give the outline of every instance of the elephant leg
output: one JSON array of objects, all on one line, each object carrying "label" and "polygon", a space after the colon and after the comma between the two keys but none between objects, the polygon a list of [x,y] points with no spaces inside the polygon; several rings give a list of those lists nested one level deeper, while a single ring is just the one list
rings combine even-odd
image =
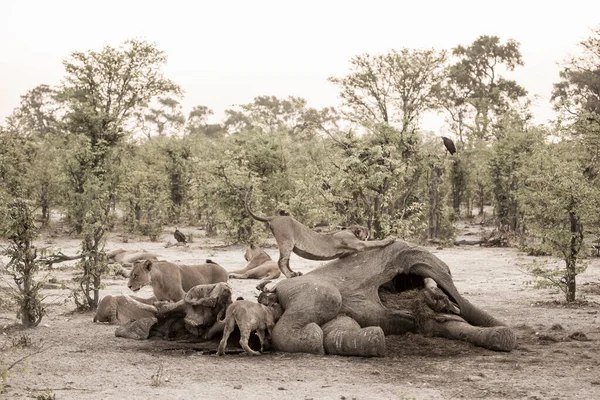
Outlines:
[{"label": "elephant leg", "polygon": [[225,350],[229,336],[233,331],[235,327],[235,322],[234,318],[229,318],[225,323],[224,329],[223,332],[223,336],[219,344],[218,348],[217,355],[222,356],[225,354]]},{"label": "elephant leg", "polygon": [[453,317],[446,318],[444,317],[437,317],[424,322],[423,326],[425,333],[446,338],[466,341],[478,346],[497,351],[511,351],[516,345],[516,337],[513,331],[509,328],[505,326],[487,327],[479,327],[471,325],[463,320],[459,320]]},{"label": "elephant leg", "polygon": [[248,344],[249,342],[251,331],[249,328],[240,326],[239,327],[239,323],[238,326],[240,329],[240,340],[239,342],[241,346],[246,352],[247,354],[252,355],[260,355],[260,353],[251,349]]},{"label": "elephant leg", "polygon": [[372,326],[363,328],[354,320],[347,316],[339,316],[322,326],[324,337],[324,346],[326,353],[330,354],[350,356],[377,357],[381,357],[385,356],[385,338],[383,330],[379,327]]},{"label": "elephant leg", "polygon": [[312,280],[308,275],[296,279],[282,281],[283,285],[278,285],[276,290],[278,298],[285,310],[273,329],[272,334],[272,344],[277,351],[319,354],[325,354],[323,343],[323,331],[319,325],[326,323],[338,315],[342,304],[342,297],[339,289],[327,282]]},{"label": "elephant leg", "polygon": [[287,352],[295,352],[325,355],[323,343],[323,332],[319,325],[313,322],[300,327],[293,321],[286,320],[282,317],[278,323],[274,326],[272,337],[272,342],[276,350]]}]

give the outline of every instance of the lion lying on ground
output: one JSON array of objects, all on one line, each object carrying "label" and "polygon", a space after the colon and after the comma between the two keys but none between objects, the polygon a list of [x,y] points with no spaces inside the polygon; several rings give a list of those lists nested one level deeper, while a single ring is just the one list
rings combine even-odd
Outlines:
[{"label": "lion lying on ground", "polygon": [[248,263],[244,269],[234,271],[229,274],[229,278],[242,279],[261,279],[270,280],[278,278],[280,276],[281,272],[276,262],[261,248],[253,243],[248,246],[244,255],[245,258]]},{"label": "lion lying on ground", "polygon": [[158,256],[156,254],[143,251],[131,250],[126,250],[122,248],[107,253],[107,258],[109,262],[114,262],[130,268],[135,261],[144,260],[158,260]]},{"label": "lion lying on ground", "polygon": [[121,325],[126,323],[144,318],[150,318],[155,316],[156,309],[153,305],[157,298],[153,297],[146,299],[134,296],[126,296],[122,295],[118,296],[106,295],[101,299],[92,322],[107,322],[110,324],[117,324]]},{"label": "lion lying on ground", "polygon": [[[272,306],[268,306],[246,300],[239,300],[234,302],[227,308],[225,319],[221,321],[224,325],[223,336],[218,348],[217,354],[221,357],[224,353],[228,339],[237,324],[240,331],[240,344],[247,354],[252,355],[259,355],[264,351],[265,335],[265,329],[270,336],[277,320],[281,316],[282,312],[281,306],[278,303]],[[255,331],[260,341],[260,352],[255,351],[250,348],[248,344],[250,337],[251,331]]]},{"label": "lion lying on ground", "polygon": [[176,302],[182,300],[187,292],[194,286],[222,282],[227,282],[227,272],[224,268],[210,260],[206,260],[205,264],[189,266],[185,265],[179,265],[165,261],[157,261],[145,260],[135,262],[129,278],[128,286],[132,291],[136,292],[146,285],[151,285],[153,289],[154,295],[158,301],[172,301]]},{"label": "lion lying on ground", "polygon": [[278,265],[281,271],[288,279],[302,274],[292,271],[289,266],[289,260],[292,252],[301,257],[312,260],[330,260],[348,256],[354,253],[374,248],[384,247],[394,242],[394,237],[375,241],[363,241],[358,237],[366,237],[364,230],[356,229],[356,225],[350,229],[328,234],[317,233],[290,216],[283,216],[279,215],[267,217],[263,217],[253,214],[248,205],[248,198],[252,190],[246,194],[245,205],[246,210],[251,217],[259,221],[267,223],[278,245],[280,254]]}]

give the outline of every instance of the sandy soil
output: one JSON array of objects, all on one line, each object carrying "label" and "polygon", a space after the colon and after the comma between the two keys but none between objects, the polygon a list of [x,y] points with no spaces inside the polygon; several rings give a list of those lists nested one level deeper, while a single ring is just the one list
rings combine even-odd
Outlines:
[{"label": "sandy soil", "polygon": [[[471,301],[513,327],[520,343],[512,353],[493,352],[462,342],[411,334],[387,337],[387,358],[367,358],[274,353],[253,357],[234,352],[218,358],[212,351],[199,351],[184,343],[151,340],[137,341],[114,337],[115,326],[92,323],[93,313],[73,313],[74,304],[67,298],[69,291],[50,285],[43,291],[51,305],[47,307],[48,314],[37,328],[24,331],[16,329],[14,310],[7,308],[6,277],[0,278],[0,370],[29,354],[34,354],[12,367],[0,398],[35,398],[49,390],[59,399],[255,399],[262,398],[311,399],[455,399],[460,398],[513,399],[600,399],[600,259],[594,258],[585,273],[578,277],[580,293],[584,301],[575,306],[564,307],[561,294],[548,289],[538,290],[523,285],[530,278],[520,265],[533,259],[514,249],[484,248],[475,245],[445,249],[429,248],[450,266],[458,289]],[[218,240],[197,239],[187,247],[165,247],[165,242],[174,240],[167,229],[160,242],[130,239],[124,244],[122,235],[111,235],[106,248],[140,249],[157,253],[168,260],[186,264],[210,258],[230,271],[245,266],[242,247],[224,247]],[[75,254],[81,241],[77,238],[60,237],[40,240],[39,245],[59,249],[68,254]],[[78,274],[73,263],[57,264],[50,275],[60,283],[73,286],[72,278]],[[257,280],[230,280],[235,297],[255,298]],[[101,294],[130,294],[124,278],[105,279],[106,287]],[[291,261],[292,269],[306,272],[321,264],[293,257]],[[182,230],[199,238],[202,233],[190,228]],[[273,248],[266,250],[275,258],[279,253]],[[151,294],[151,289],[145,288],[138,295]]]}]

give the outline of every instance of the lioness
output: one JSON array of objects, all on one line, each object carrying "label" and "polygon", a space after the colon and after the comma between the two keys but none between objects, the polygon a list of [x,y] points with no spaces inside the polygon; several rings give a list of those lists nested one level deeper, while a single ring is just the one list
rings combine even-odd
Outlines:
[{"label": "lioness", "polygon": [[129,267],[136,261],[143,260],[158,260],[158,256],[156,254],[142,251],[132,250],[127,250],[120,248],[107,253],[106,255],[109,262],[113,262]]},{"label": "lioness", "polygon": [[92,322],[107,322],[110,324],[124,324],[136,320],[144,318],[154,317],[157,311],[152,304],[157,300],[153,297],[148,299],[141,298],[134,296],[119,296],[105,295],[99,303],[94,317]]},{"label": "lioness", "polygon": [[279,267],[265,251],[256,244],[252,243],[247,247],[244,257],[248,263],[244,269],[234,271],[229,274],[229,278],[244,279],[264,279],[269,280],[278,278],[281,273]]},{"label": "lioness", "polygon": [[292,252],[304,258],[312,260],[330,260],[350,255],[354,253],[368,249],[384,247],[394,242],[394,237],[375,241],[361,241],[354,232],[355,231],[362,236],[366,236],[363,230],[357,230],[355,225],[349,229],[327,234],[317,233],[289,216],[278,215],[269,217],[263,217],[253,214],[248,205],[248,198],[252,190],[251,188],[246,194],[245,203],[245,209],[251,217],[259,221],[267,223],[274,236],[279,248],[280,256],[277,264],[288,279],[302,274],[292,271],[289,266],[289,259]]},{"label": "lioness", "polygon": [[[282,310],[280,304],[270,307],[257,303],[246,300],[239,300],[232,303],[227,309],[225,319],[221,321],[225,324],[222,339],[220,342],[217,353],[220,356],[224,355],[224,351],[226,347],[228,338],[233,331],[237,322],[240,333],[240,344],[245,351],[250,355],[260,355],[264,350],[265,330],[267,330],[270,336],[277,320],[281,316]],[[260,341],[261,347],[259,352],[252,350],[248,344],[251,331],[255,331]]]},{"label": "lioness", "polygon": [[128,286],[132,291],[136,292],[146,285],[152,285],[154,295],[158,301],[172,301],[176,302],[182,300],[188,290],[197,285],[218,283],[219,282],[227,282],[227,272],[224,268],[210,260],[206,260],[205,264],[189,266],[185,265],[179,265],[165,261],[144,260],[135,262],[129,278]]}]

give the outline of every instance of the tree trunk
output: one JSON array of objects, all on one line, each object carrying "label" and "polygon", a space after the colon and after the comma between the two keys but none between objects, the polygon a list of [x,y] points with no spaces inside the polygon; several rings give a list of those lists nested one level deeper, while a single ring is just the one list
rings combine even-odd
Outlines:
[{"label": "tree trunk", "polygon": [[381,221],[381,204],[380,197],[376,196],[373,203],[373,222],[374,236],[379,239],[382,238],[383,227]]},{"label": "tree trunk", "polygon": [[578,254],[581,248],[583,241],[583,227],[578,216],[575,211],[577,205],[573,196],[571,196],[569,207],[569,214],[571,238],[570,243],[570,253],[566,260],[566,273],[565,277],[566,283],[566,301],[571,302],[575,300],[576,294],[576,277],[577,273],[576,269]]},{"label": "tree trunk", "polygon": [[431,239],[437,238],[439,234],[440,215],[440,205],[439,184],[441,171],[439,167],[435,166],[431,166],[431,171],[429,189],[429,213],[428,218],[429,222],[428,233],[428,238]]}]

